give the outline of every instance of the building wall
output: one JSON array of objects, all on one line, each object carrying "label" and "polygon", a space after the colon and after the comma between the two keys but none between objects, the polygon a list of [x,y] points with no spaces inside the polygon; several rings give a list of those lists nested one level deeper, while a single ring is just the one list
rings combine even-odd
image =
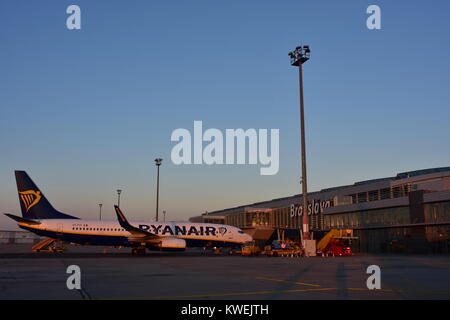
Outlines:
[{"label": "building wall", "polygon": [[[352,229],[359,240],[353,242],[354,250],[362,252],[403,252],[448,253],[450,237],[450,204],[450,167],[412,171],[398,174],[394,177],[358,182],[352,185],[326,189],[308,194],[308,203],[313,209],[318,204],[331,204],[309,213],[309,229],[318,235],[332,229]],[[223,223],[250,230],[256,234],[256,230],[297,230],[301,228],[302,215],[295,210],[302,208],[302,195],[297,195],[208,213],[208,219],[215,215],[223,218]]]}]

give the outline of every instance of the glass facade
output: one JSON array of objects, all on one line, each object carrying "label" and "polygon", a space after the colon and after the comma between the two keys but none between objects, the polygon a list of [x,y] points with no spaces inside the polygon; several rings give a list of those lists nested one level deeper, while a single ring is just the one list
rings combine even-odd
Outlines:
[{"label": "glass facade", "polygon": [[450,222],[450,201],[446,202],[441,202],[429,204],[425,204],[424,206],[425,220],[426,223],[435,223]]},{"label": "glass facade", "polygon": [[361,203],[371,201],[375,201],[394,198],[398,198],[407,196],[412,191],[412,187],[411,183],[407,183],[409,184],[404,184],[388,188],[378,189],[349,195],[351,198],[353,204],[357,203]]},{"label": "glass facade", "polygon": [[324,215],[324,229],[327,230],[336,228],[339,229],[346,229],[370,227],[378,227],[399,225],[410,224],[409,207],[398,207],[396,208],[389,208],[354,212],[330,215]]},{"label": "glass facade", "polygon": [[437,226],[427,226],[386,228],[362,230],[354,230],[354,234],[359,240],[354,242],[352,248],[354,252],[387,253],[426,254],[450,254],[450,224]]},{"label": "glass facade", "polygon": [[[297,216],[291,217],[291,211],[289,206],[285,208],[267,209],[253,209],[226,215],[224,223],[242,228],[250,228],[261,227],[270,228],[297,229],[301,228],[302,216]],[[323,221],[322,215],[309,215],[309,223],[312,229],[319,229],[321,221]]]},{"label": "glass facade", "polygon": [[424,210],[425,224],[414,226],[411,223],[409,206],[405,207],[389,208],[374,210],[361,211],[339,214],[325,216],[325,229],[354,229],[354,235],[359,239],[353,243],[353,251],[358,252],[385,253],[411,253],[446,254],[450,253],[450,201],[425,204],[423,205]]}]

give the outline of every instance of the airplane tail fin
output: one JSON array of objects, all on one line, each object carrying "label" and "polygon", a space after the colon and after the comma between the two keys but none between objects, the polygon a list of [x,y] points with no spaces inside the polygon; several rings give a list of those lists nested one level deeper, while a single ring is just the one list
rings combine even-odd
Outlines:
[{"label": "airplane tail fin", "polygon": [[25,171],[15,171],[15,175],[22,214],[22,217],[26,219],[78,219],[78,218],[62,213],[53,208],[53,207],[49,202],[44,195],[34,183]]}]

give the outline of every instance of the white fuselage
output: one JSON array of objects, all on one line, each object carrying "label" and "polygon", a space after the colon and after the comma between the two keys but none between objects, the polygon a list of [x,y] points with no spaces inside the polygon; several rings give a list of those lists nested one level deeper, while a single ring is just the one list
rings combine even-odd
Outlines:
[{"label": "white fuselage", "polygon": [[[77,243],[113,245],[119,245],[123,242],[126,246],[126,240],[133,235],[121,227],[118,221],[83,220],[79,219],[46,219],[40,220],[41,224],[33,225],[29,225],[25,223],[19,223],[19,226],[38,234],[52,237],[57,237],[68,241]],[[227,225],[203,223],[177,222],[159,222],[131,221],[131,225],[140,229],[156,235],[162,238],[166,237],[184,239],[187,246],[202,246],[202,242],[241,244],[252,240],[252,237],[236,227]]]}]

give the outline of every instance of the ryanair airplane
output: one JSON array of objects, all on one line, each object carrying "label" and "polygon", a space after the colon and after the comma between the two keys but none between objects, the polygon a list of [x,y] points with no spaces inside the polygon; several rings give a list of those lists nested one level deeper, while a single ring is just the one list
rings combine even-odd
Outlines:
[{"label": "ryanair airplane", "polygon": [[188,247],[236,247],[246,242],[252,241],[252,237],[238,228],[228,225],[201,223],[175,222],[128,222],[120,208],[115,206],[118,221],[83,220],[56,210],[37,187],[25,171],[15,171],[16,180],[22,213],[22,217],[11,214],[4,214],[18,222],[19,227],[39,235],[68,242],[85,245],[118,246],[132,247],[132,254],[145,254],[145,249],[163,251],[183,251]]}]

